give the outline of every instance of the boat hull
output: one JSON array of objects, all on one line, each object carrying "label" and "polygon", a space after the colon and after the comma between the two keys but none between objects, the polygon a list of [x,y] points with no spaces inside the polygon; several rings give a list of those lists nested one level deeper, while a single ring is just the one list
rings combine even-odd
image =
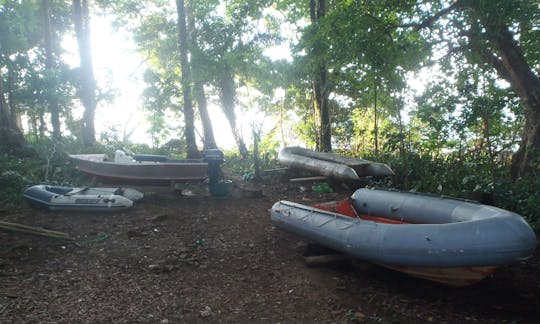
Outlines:
[{"label": "boat hull", "polygon": [[[500,209],[493,209],[488,206],[463,202],[457,205],[464,211],[477,209],[477,213],[469,219],[453,223],[412,224],[397,219],[387,218],[361,210],[358,217],[332,212],[328,205],[324,209],[311,207],[286,201],[279,201],[271,208],[271,220],[276,227],[355,257],[420,277],[428,278],[440,282],[447,280],[456,284],[476,282],[484,277],[497,266],[515,263],[532,255],[537,243],[534,232],[520,216]],[[393,205],[388,196],[384,198],[386,209],[391,210]],[[428,200],[425,204],[433,204],[437,201],[429,197],[421,196]],[[407,201],[408,195],[403,196],[397,195],[399,199]],[[487,211],[485,215],[479,215],[478,210]],[[358,191],[352,196],[361,199]],[[358,212],[358,208],[353,208],[351,213]],[[355,201],[362,205],[364,201]]]},{"label": "boat hull", "polygon": [[[124,196],[114,193],[123,193],[122,189],[118,188],[76,188],[53,186],[37,185],[29,188],[24,192],[24,198],[32,205],[37,207],[54,211],[114,211],[129,208],[133,206],[133,201]],[[140,199],[142,194],[131,189],[127,194],[136,199]]]},{"label": "boat hull", "polygon": [[174,162],[151,162],[147,161],[127,163],[105,161],[105,154],[95,154],[93,155],[69,155],[77,169],[102,183],[115,184],[142,185],[169,185],[180,182],[201,181],[207,178],[208,166],[207,162],[195,162],[191,160],[184,162],[180,161]]},{"label": "boat hull", "polygon": [[411,276],[432,281],[450,286],[463,287],[477,283],[493,273],[498,268],[494,266],[476,267],[439,268],[413,267],[408,267],[385,264],[378,264],[381,266],[386,268],[404,273]]}]

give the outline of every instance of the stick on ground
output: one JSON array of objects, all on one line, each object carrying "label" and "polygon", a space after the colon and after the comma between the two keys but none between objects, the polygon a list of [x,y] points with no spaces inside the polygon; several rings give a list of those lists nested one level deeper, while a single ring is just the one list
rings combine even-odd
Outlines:
[{"label": "stick on ground", "polygon": [[9,231],[19,232],[36,235],[54,238],[60,239],[73,240],[67,233],[49,230],[44,229],[39,227],[35,227],[21,224],[8,222],[0,221],[0,229],[8,230]]}]

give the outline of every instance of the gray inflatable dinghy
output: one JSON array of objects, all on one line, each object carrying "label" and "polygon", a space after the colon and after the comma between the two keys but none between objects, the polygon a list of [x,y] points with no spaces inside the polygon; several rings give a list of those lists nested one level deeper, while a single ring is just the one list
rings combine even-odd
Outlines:
[{"label": "gray inflatable dinghy", "polygon": [[536,237],[532,229],[520,215],[498,208],[467,201],[418,194],[380,190],[360,189],[353,194],[350,200],[323,204],[312,207],[286,201],[279,201],[271,208],[271,219],[273,224],[279,228],[358,258],[416,276],[453,285],[467,285],[478,281],[488,275],[498,266],[510,264],[523,260],[531,256],[537,245]]},{"label": "gray inflatable dinghy", "polygon": [[112,211],[132,207],[134,201],[138,200],[143,198],[143,194],[135,189],[125,188],[76,188],[56,186],[40,185],[36,185],[25,190],[24,196],[32,205],[51,210],[93,211]]},{"label": "gray inflatable dinghy", "polygon": [[351,158],[332,153],[318,152],[298,147],[286,147],[280,151],[278,158],[280,163],[291,168],[306,170],[314,173],[344,181],[358,181],[362,178],[369,177],[379,178],[394,175],[390,167],[384,163],[374,162],[362,159]]}]

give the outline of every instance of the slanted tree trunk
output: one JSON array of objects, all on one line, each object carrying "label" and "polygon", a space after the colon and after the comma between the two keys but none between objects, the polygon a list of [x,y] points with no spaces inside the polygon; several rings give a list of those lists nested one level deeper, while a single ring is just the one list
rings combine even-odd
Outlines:
[{"label": "slanted tree trunk", "polygon": [[216,149],[217,147],[215,140],[213,129],[207,106],[207,102],[204,90],[203,84],[199,82],[195,82],[194,88],[197,104],[203,127],[204,139],[204,149]]},{"label": "slanted tree trunk", "polygon": [[188,37],[187,33],[185,7],[184,0],[176,0],[177,14],[177,23],[179,38],[179,47],[181,71],[181,80],[183,96],[183,108],[185,127],[184,135],[186,140],[187,152],[187,158],[196,158],[200,157],[200,153],[197,148],[195,136],[194,116],[194,112],[192,100],[191,85],[191,68],[188,59]]},{"label": "slanted tree trunk", "polygon": [[[509,82],[514,90],[520,98],[525,111],[525,123],[520,146],[512,158],[511,168],[510,172],[513,178],[528,175],[534,175],[539,171],[538,164],[540,157],[540,78],[533,72],[512,32],[501,17],[498,11],[487,11],[487,1],[456,0],[448,7],[440,11],[415,27],[419,29],[429,27],[437,20],[455,10],[464,10],[472,19],[473,23],[479,21],[482,26],[469,34],[470,39],[485,37],[491,45],[492,49],[476,46],[468,46],[467,50],[471,49],[488,64],[496,70],[500,77]],[[480,35],[481,30],[485,31]]]},{"label": "slanted tree trunk", "polygon": [[[319,41],[316,46],[312,50],[312,54],[318,63],[318,65],[314,74],[313,87],[315,100],[314,101],[315,107],[318,113],[319,121],[318,138],[317,142],[319,151],[332,151],[331,136],[331,128],[329,106],[329,95],[328,74],[325,62],[323,62],[320,57],[326,49]],[[323,18],[326,13],[326,0],[310,0],[310,16],[312,24]]]},{"label": "slanted tree trunk", "polygon": [[[53,45],[55,39],[50,20],[51,10],[49,0],[42,0],[42,13],[43,27],[45,50],[46,59],[45,64],[49,73],[53,72],[56,66],[55,65]],[[59,114],[61,113],[56,95],[56,83],[46,88],[47,98],[50,114],[51,112],[52,137],[57,140],[61,138],[60,121]]]},{"label": "slanted tree trunk", "polygon": [[197,39],[197,31],[195,25],[195,21],[188,3],[187,9],[187,16],[189,35],[191,35],[190,41],[191,49],[191,66],[193,74],[194,93],[203,128],[203,132],[204,140],[203,138],[204,149],[216,149],[217,147],[215,140],[211,119],[208,111],[207,102],[204,86],[204,79],[205,71],[200,70],[204,68],[200,62],[200,57],[202,51],[198,48]]},{"label": "slanted tree trunk", "polygon": [[226,66],[222,72],[221,77],[219,81],[220,98],[223,110],[226,117],[228,121],[234,138],[238,147],[240,154],[243,158],[247,158],[249,154],[241,134],[237,127],[236,121],[235,108],[235,86],[234,81],[230,67]]},{"label": "slanted tree trunk", "polygon": [[500,76],[507,80],[520,98],[521,102],[525,109],[525,123],[520,145],[518,151],[513,155],[511,167],[511,174],[514,178],[528,174],[535,174],[539,171],[538,166],[538,162],[540,158],[540,79],[532,70],[525,58],[518,44],[507,26],[499,21],[483,15],[482,20],[483,25],[486,29],[489,40],[493,45],[497,51],[498,57],[491,55],[488,61],[498,72]]},{"label": "slanted tree trunk", "polygon": [[96,96],[96,83],[94,75],[90,35],[90,24],[88,0],[73,0],[73,19],[75,27],[75,31],[79,49],[80,65],[80,74],[79,72],[80,81],[79,96],[84,107],[82,136],[84,144],[91,147],[95,142],[95,126],[94,122],[97,103]]}]

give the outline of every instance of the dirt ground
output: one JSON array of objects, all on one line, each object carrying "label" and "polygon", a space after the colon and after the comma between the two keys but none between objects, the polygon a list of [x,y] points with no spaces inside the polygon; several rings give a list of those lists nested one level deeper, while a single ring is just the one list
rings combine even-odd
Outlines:
[{"label": "dirt ground", "polygon": [[16,222],[68,233],[76,239],[74,243],[0,231],[0,323],[55,322],[150,322],[157,323],[200,322],[342,323],[353,322],[380,323],[416,323],[420,322],[451,323],[473,322],[484,323],[537,323],[540,319],[540,254],[519,264],[501,268],[479,284],[464,288],[451,288],[378,267],[359,266],[349,262],[337,262],[307,267],[302,256],[306,251],[306,241],[276,229],[270,223],[268,210],[276,200],[285,199],[307,204],[344,198],[352,193],[346,191],[325,194],[303,193],[288,183],[261,184],[263,197],[244,198],[237,192],[227,199],[196,196],[154,195],[146,197],[130,210],[117,213],[65,213],[40,211],[23,205],[15,211],[0,210],[0,220]]}]

